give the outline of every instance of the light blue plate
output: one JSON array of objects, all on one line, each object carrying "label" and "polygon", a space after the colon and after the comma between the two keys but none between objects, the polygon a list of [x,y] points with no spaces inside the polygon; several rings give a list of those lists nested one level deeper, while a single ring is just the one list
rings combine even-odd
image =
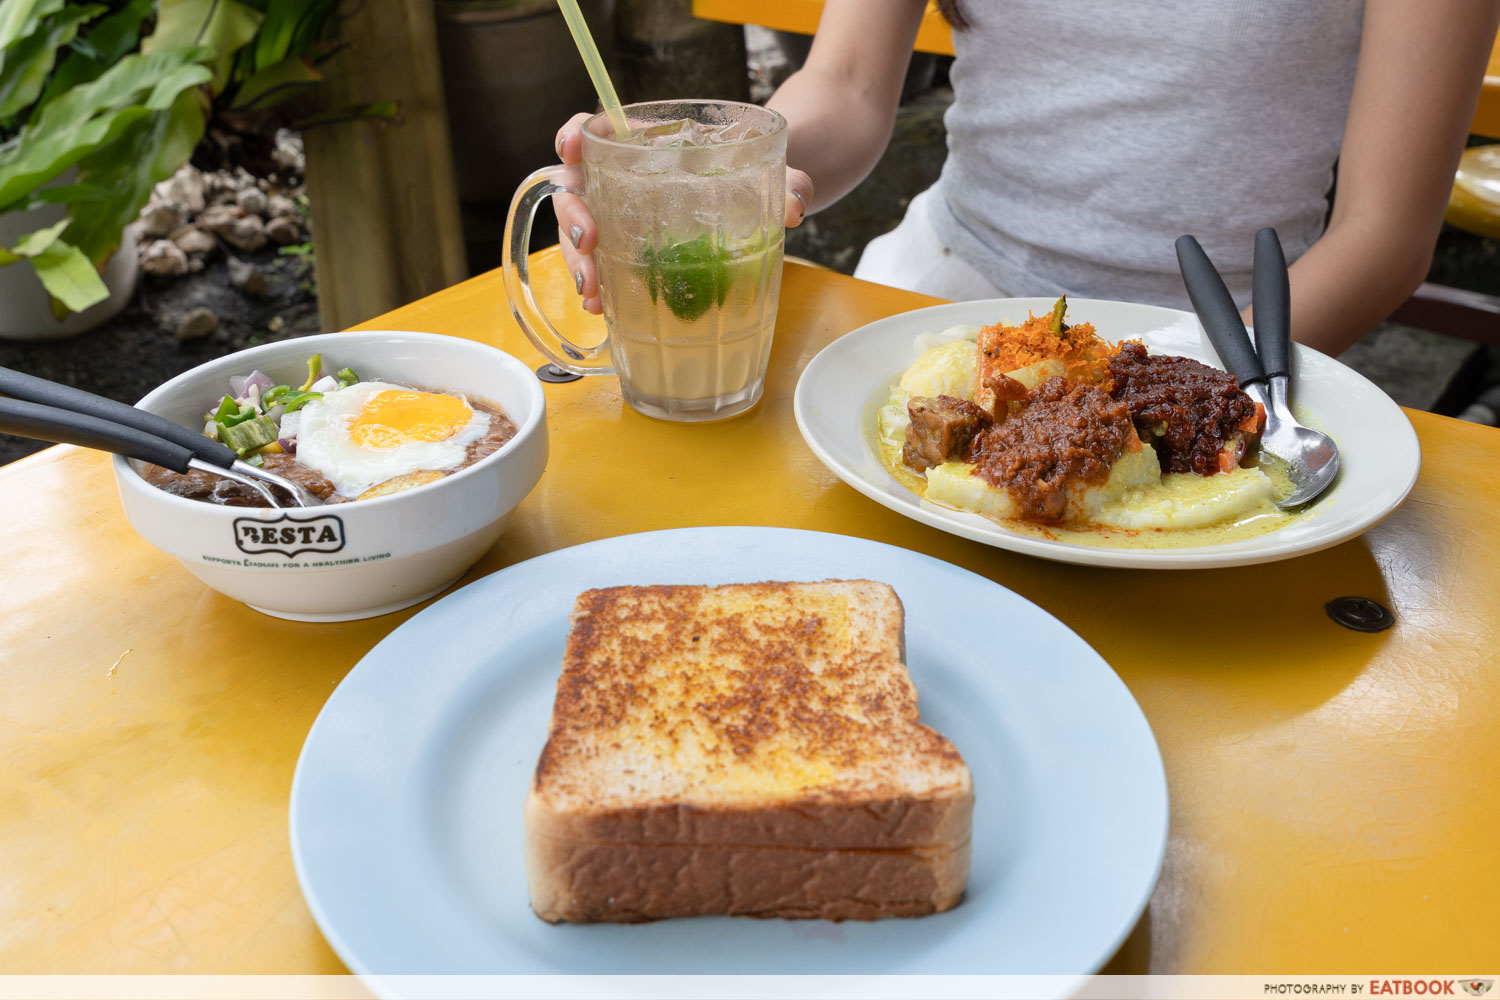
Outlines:
[{"label": "light blue plate", "polygon": [[[457,973],[987,973],[1084,974],[1106,962],[1133,927],[1158,877],[1167,834],[1167,792],[1162,760],[1148,724],[1124,684],[1088,645],[1045,611],[985,578],[913,551],[848,536],[770,528],[687,528],[617,537],[549,553],[482,578],[421,612],[372,649],[338,686],[308,735],[291,789],[290,836],[296,869],[311,910],[336,953],[361,975]],[[868,923],[698,918],[634,925],[547,925],[530,912],[524,869],[522,806],[547,727],[574,597],[587,588],[622,584],[717,583],[864,577],[893,584],[905,606],[908,659],[925,722],[951,739],[972,769],[975,791],[972,871],[963,903],[948,914]]]}]

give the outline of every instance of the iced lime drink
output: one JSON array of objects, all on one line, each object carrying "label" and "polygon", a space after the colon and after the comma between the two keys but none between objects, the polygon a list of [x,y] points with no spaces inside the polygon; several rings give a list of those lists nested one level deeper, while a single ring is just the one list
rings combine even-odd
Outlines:
[{"label": "iced lime drink", "polygon": [[627,402],[641,412],[674,420],[706,420],[731,416],[755,405],[762,393],[774,328],[783,253],[785,130],[779,115],[751,105],[709,102],[676,102],[631,107],[632,134],[617,139],[602,115],[585,126],[584,195],[601,234],[595,254],[612,359]]}]

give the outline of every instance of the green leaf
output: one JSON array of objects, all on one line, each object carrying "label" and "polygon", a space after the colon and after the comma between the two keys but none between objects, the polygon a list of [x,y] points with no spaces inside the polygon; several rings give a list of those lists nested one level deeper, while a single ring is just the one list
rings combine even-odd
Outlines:
[{"label": "green leaf", "polygon": [[142,23],[155,13],[155,0],[129,0],[124,7],[100,19],[90,26],[87,37],[88,51],[80,44],[84,39],[74,39],[71,53],[60,63],[48,82],[39,102],[44,104],[73,88],[96,78],[138,46]]},{"label": "green leaf", "polygon": [[71,6],[58,15],[43,22],[36,31],[19,40],[6,51],[0,69],[0,118],[8,117],[31,105],[41,94],[56,61],[58,50],[73,41],[81,24],[106,9],[101,5]]},{"label": "green leaf", "polygon": [[306,5],[305,0],[270,0],[266,7],[265,18],[256,39],[254,50],[253,69],[258,72],[276,64],[291,55],[290,46],[296,31],[298,21]]},{"label": "green leaf", "polygon": [[8,250],[0,249],[0,267],[28,260],[53,301],[53,313],[59,317],[69,311],[81,311],[107,298],[109,292],[97,270],[84,253],[61,239],[60,234],[71,225],[71,220],[65,219],[57,224],[24,237]]},{"label": "green leaf", "polygon": [[323,125],[336,124],[365,119],[377,119],[390,122],[400,120],[400,104],[396,101],[378,101],[362,105],[345,105],[320,111],[301,118],[291,123],[291,127],[299,131]]},{"label": "green leaf", "polygon": [[[95,80],[68,91],[41,108],[15,139],[0,146],[0,213],[7,210],[80,160],[113,142],[155,108],[171,107],[178,94],[210,79],[209,69],[194,64],[205,52],[201,49],[179,49],[126,57]],[[169,79],[177,92],[161,85]]]},{"label": "green leaf", "polygon": [[108,64],[113,64],[134,50],[140,42],[141,25],[156,12],[156,0],[130,0],[123,7],[101,19],[88,30],[88,41],[97,51],[98,57]]},{"label": "green leaf", "polygon": [[31,204],[70,204],[76,201],[107,197],[107,192],[98,185],[73,183],[68,185],[52,184],[36,192],[31,200]]},{"label": "green leaf", "polygon": [[306,56],[309,50],[321,37],[337,5],[337,0],[269,0],[266,7],[266,17],[256,41],[254,67],[258,72],[290,56]]},{"label": "green leaf", "polygon": [[109,291],[95,266],[81,250],[57,239],[53,245],[41,254],[31,258],[31,263],[42,283],[54,300],[53,315],[60,314],[55,303],[61,303],[68,311],[79,312],[108,298]]},{"label": "green leaf", "polygon": [[3,0],[0,4],[0,51],[8,48],[13,42],[34,32],[41,19],[57,12],[64,7],[64,0]]},{"label": "green leaf", "polygon": [[79,187],[88,186],[97,194],[72,201],[70,209],[74,224],[68,238],[99,265],[118,247],[124,226],[134,220],[148,200],[155,184],[169,177],[188,160],[203,133],[207,110],[201,92],[190,88],[181,92],[169,109],[158,111],[138,121],[115,143],[79,162]]},{"label": "green leaf", "polygon": [[212,50],[212,89],[216,94],[222,91],[227,83],[236,52],[254,39],[262,21],[262,14],[238,0],[161,0],[155,31],[141,44],[143,54],[151,54],[171,48],[206,46]]},{"label": "green leaf", "polygon": [[66,218],[52,226],[35,232],[23,238],[15,244],[11,252],[18,257],[30,258],[41,254],[56,241],[64,230],[68,228],[72,220]]},{"label": "green leaf", "polygon": [[232,108],[269,107],[295,96],[304,89],[324,79],[317,69],[299,57],[292,57],[257,72],[244,82],[235,96]]}]

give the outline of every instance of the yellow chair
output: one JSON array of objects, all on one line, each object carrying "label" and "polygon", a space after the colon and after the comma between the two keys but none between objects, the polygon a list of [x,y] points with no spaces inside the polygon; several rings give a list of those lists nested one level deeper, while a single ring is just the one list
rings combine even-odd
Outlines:
[{"label": "yellow chair", "polygon": [[[1500,239],[1500,144],[1469,148],[1462,156],[1444,220],[1459,229],[1493,239]],[[1496,38],[1471,128],[1471,134],[1500,139],[1500,38]]]},{"label": "yellow chair", "polygon": [[1492,239],[1500,239],[1500,143],[1469,148],[1461,157],[1444,220],[1459,229]]},{"label": "yellow chair", "polygon": [[[1500,297],[1441,285],[1426,282],[1390,317],[1392,321],[1500,347]],[[1457,229],[1491,239],[1500,239],[1500,144],[1471,147],[1462,155],[1444,220]],[[1470,130],[1472,134],[1500,139],[1500,36],[1496,39]]]}]

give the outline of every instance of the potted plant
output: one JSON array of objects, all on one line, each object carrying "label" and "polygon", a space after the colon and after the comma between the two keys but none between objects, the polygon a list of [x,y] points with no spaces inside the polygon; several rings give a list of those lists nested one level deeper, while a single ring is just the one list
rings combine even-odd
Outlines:
[{"label": "potted plant", "polygon": [[[274,127],[270,111],[319,81],[316,63],[334,47],[324,37],[332,26],[335,0],[111,0],[90,4],[63,0],[0,0],[0,336],[61,336],[87,328],[80,320],[103,321],[125,304],[135,277],[128,230],[155,187],[191,158],[210,121],[222,121],[231,133]],[[110,291],[109,277],[127,287]]]}]

